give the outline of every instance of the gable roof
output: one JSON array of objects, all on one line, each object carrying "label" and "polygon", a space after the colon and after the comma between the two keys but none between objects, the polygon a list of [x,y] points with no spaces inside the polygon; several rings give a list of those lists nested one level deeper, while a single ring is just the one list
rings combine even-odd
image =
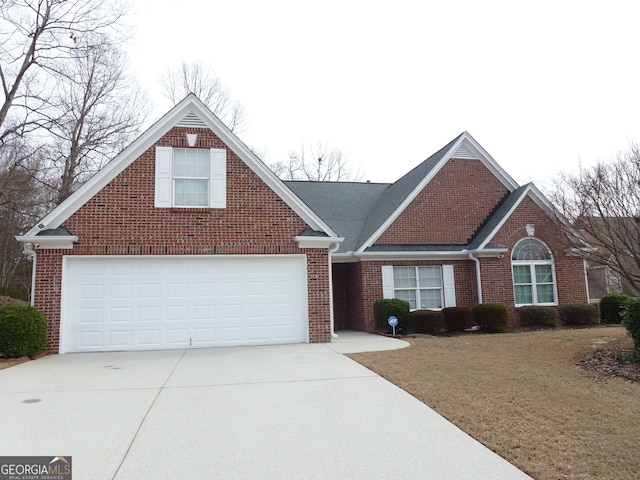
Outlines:
[{"label": "gable roof", "polygon": [[370,214],[360,235],[358,252],[362,252],[371,246],[411,203],[447,162],[450,158],[467,158],[480,160],[499,180],[510,191],[517,189],[518,185],[473,138],[468,132],[464,132],[457,137],[389,187]]},{"label": "gable roof", "polygon": [[147,150],[160,138],[174,126],[184,126],[210,129],[259,177],[298,215],[307,223],[312,230],[321,232],[330,237],[336,237],[335,233],[320,216],[299,198],[235,135],[193,94],[189,95],[176,105],[113,159],[69,197],[27,232],[20,240],[25,241],[44,230],[55,230],[90,199]]},{"label": "gable roof", "polygon": [[[343,254],[353,252],[357,255],[377,253],[418,253],[435,255],[466,254],[483,250],[487,252],[503,250],[502,246],[492,243],[493,238],[523,200],[527,196],[551,215],[555,214],[553,206],[532,183],[520,187],[468,133],[464,132],[392,184],[347,182],[327,182],[289,181],[285,182],[301,199],[330,225],[345,240],[337,252]],[[464,158],[480,160],[498,179],[509,192],[475,233],[467,245],[375,245],[376,240],[428,184],[450,158]]]}]

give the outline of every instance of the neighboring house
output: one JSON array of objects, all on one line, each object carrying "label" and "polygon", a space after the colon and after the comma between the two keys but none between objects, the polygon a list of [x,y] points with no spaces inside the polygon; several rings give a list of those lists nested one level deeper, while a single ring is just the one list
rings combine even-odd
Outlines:
[{"label": "neighboring house", "polygon": [[640,252],[640,223],[638,217],[610,217],[582,216],[575,221],[575,229],[590,247],[583,253],[587,256],[587,274],[590,302],[598,302],[603,295],[612,293],[636,296],[640,293],[633,285],[620,271],[640,280],[640,269],[638,265],[638,252]]},{"label": "neighboring house", "polygon": [[605,294],[619,294],[623,293],[622,282],[620,275],[608,266],[589,261],[587,261],[587,273],[589,300],[592,303],[597,303]]},{"label": "neighboring house", "polygon": [[393,184],[314,182],[282,182],[192,94],[175,107],[64,202],[18,240],[35,256],[33,303],[49,318],[49,352],[68,352],[157,349],[331,341],[333,330],[343,328],[373,331],[372,303],[383,296],[407,299],[413,308],[438,309],[449,306],[472,306],[479,302],[503,302],[509,307],[512,325],[517,325],[516,306],[547,305],[587,300],[583,260],[567,255],[568,242],[554,222],[552,207],[532,184],[519,187],[467,132],[461,135]]}]

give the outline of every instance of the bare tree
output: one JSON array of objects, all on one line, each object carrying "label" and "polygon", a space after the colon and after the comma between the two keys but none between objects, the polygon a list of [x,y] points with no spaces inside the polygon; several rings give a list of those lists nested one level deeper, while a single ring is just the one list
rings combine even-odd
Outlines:
[{"label": "bare tree", "polygon": [[197,60],[190,63],[183,62],[177,67],[170,67],[165,70],[160,79],[163,89],[163,95],[175,105],[191,93],[195,94],[219,119],[225,123],[230,130],[237,133],[243,125],[245,119],[243,110],[239,103],[232,101],[229,91],[215,74],[210,66],[205,66]]},{"label": "bare tree", "polygon": [[48,131],[52,139],[49,146],[50,159],[48,185],[55,193],[54,204],[59,204],[71,194],[74,190],[135,138],[149,110],[147,101],[128,74],[125,56],[117,46],[100,43],[90,48],[83,49],[84,54],[61,68],[65,80],[56,85],[57,113]]},{"label": "bare tree", "polygon": [[0,5],[0,80],[4,97],[0,106],[0,145],[11,135],[23,135],[47,123],[50,104],[51,86],[64,63],[82,54],[82,50],[91,44],[87,41],[113,43],[118,24],[124,13],[124,8],[115,0],[106,2],[101,0],[1,0]]},{"label": "bare tree", "polygon": [[310,147],[302,144],[299,152],[290,152],[288,162],[278,162],[270,165],[271,169],[283,180],[341,181],[360,181],[362,176],[359,168],[355,171],[351,169],[345,156],[342,151],[336,148],[327,147],[321,141]]},{"label": "bare tree", "polygon": [[32,170],[38,170],[36,163],[41,160],[32,154],[34,150],[20,141],[16,141],[4,145],[0,150],[0,226],[0,290],[0,294],[8,293],[27,299],[30,288],[31,266],[31,259],[23,253],[21,245],[15,240],[14,236],[22,233],[25,228],[31,225],[42,212],[47,199],[35,178],[31,174],[30,170],[22,167],[30,164]]},{"label": "bare tree", "polygon": [[562,224],[567,234],[577,243],[583,242],[585,248],[575,249],[576,254],[595,264],[603,266],[621,277],[632,291],[640,292],[640,146],[632,144],[628,151],[619,153],[611,163],[600,162],[591,168],[581,168],[577,174],[562,173],[556,181],[550,196],[565,219]]}]

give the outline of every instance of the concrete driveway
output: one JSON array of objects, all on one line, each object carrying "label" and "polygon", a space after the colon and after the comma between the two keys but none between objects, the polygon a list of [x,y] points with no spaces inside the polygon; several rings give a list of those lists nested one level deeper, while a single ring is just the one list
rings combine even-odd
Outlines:
[{"label": "concrete driveway", "polygon": [[332,479],[527,479],[526,475],[452,425],[418,400],[340,353],[404,347],[406,342],[361,333],[345,332],[333,343],[258,347],[58,355],[46,357],[0,371],[0,455],[72,456],[74,479]]}]

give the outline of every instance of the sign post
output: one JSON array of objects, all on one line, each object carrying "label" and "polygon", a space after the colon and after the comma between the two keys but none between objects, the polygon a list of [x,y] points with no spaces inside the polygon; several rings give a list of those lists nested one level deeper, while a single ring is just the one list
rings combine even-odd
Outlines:
[{"label": "sign post", "polygon": [[388,319],[388,323],[391,327],[392,326],[394,336],[396,335],[395,331],[395,327],[398,325],[398,319],[394,316],[390,316]]}]

